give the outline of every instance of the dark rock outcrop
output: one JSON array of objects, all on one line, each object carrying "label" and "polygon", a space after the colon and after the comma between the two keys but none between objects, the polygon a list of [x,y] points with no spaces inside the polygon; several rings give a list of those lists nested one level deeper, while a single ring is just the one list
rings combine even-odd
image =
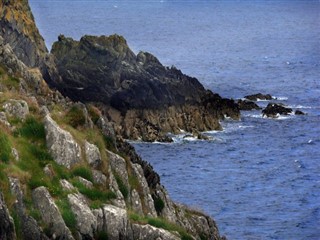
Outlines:
[{"label": "dark rock outcrop", "polygon": [[244,110],[246,111],[253,110],[259,110],[262,108],[257,105],[257,104],[252,101],[244,100],[239,99],[237,103],[240,110]]},{"label": "dark rock outcrop", "polygon": [[284,106],[285,105],[273,103],[269,103],[266,108],[262,111],[263,116],[269,117],[272,118],[276,118],[280,115],[288,115],[292,113],[292,109]]},{"label": "dark rock outcrop", "polygon": [[12,218],[9,213],[9,211],[4,201],[3,195],[0,191],[0,240],[15,240],[16,238],[14,223]]},{"label": "dark rock outcrop", "polygon": [[305,113],[300,110],[296,110],[295,113],[295,115],[305,115]]},{"label": "dark rock outcrop", "polygon": [[263,100],[271,100],[273,99],[271,95],[270,94],[266,94],[258,93],[257,94],[249,95],[245,96],[245,98],[252,101]]}]

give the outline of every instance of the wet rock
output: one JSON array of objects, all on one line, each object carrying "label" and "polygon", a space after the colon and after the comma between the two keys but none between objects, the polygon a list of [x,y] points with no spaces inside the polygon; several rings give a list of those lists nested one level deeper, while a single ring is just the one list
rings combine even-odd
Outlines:
[{"label": "wet rock", "polygon": [[39,187],[32,191],[32,193],[33,201],[36,207],[40,212],[42,220],[49,226],[50,226],[50,231],[51,235],[58,239],[74,239],[70,231],[67,227],[63,219],[59,210],[54,201],[45,187]]},{"label": "wet rock", "polygon": [[95,168],[96,169],[100,166],[102,162],[101,157],[101,155],[98,147],[97,146],[86,141],[85,140],[84,148],[85,146],[85,150],[86,158],[91,167]]},{"label": "wet rock", "polygon": [[16,117],[16,118],[24,120],[29,113],[29,108],[27,102],[23,100],[20,100],[10,99],[3,104],[3,107],[5,111],[9,116]]},{"label": "wet rock", "polygon": [[252,101],[245,100],[239,99],[237,103],[240,110],[246,110],[244,111],[253,110],[259,110],[262,108],[257,105],[257,104]]},{"label": "wet rock", "polygon": [[54,120],[48,115],[47,115],[44,122],[46,135],[46,143],[49,151],[52,155],[54,160],[59,164],[64,166],[70,168],[77,163],[81,162],[81,151],[80,147],[76,141],[75,141],[70,133],[60,128]]},{"label": "wet rock", "polygon": [[173,234],[166,230],[158,228],[152,226],[147,224],[147,225],[132,224],[133,236],[134,239],[139,239],[158,240],[178,240],[182,239],[178,236]]},{"label": "wet rock", "polygon": [[75,215],[77,222],[77,229],[81,234],[83,239],[93,239],[95,233],[97,229],[97,220],[96,218],[87,204],[83,197],[79,194],[69,194],[68,197],[69,202],[72,210]]},{"label": "wet rock", "polygon": [[245,98],[252,101],[265,100],[271,100],[273,99],[271,95],[269,94],[268,94],[256,93],[258,94],[248,95],[243,98]]},{"label": "wet rock", "polygon": [[14,240],[16,239],[15,228],[13,220],[14,219],[10,216],[9,211],[4,200],[3,195],[0,191],[0,239],[3,240]]},{"label": "wet rock", "polygon": [[276,118],[280,115],[288,115],[292,113],[292,109],[284,106],[285,105],[273,103],[269,103],[266,108],[262,111],[263,116],[265,116],[271,118]]},{"label": "wet rock", "polygon": [[305,113],[300,110],[296,110],[295,113],[295,115],[305,115]]}]

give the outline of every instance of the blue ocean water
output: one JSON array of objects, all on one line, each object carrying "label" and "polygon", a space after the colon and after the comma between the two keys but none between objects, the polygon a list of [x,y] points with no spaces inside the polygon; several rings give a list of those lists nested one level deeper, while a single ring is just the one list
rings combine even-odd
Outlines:
[{"label": "blue ocean water", "polygon": [[[320,1],[183,1],[179,0],[145,1],[122,0],[114,1],[69,1],[29,0],[37,23],[49,49],[60,33],[78,39],[84,34],[101,35],[120,34],[126,38],[129,45],[136,53],[140,50],[152,52],[165,65],[174,65],[185,73],[196,77],[208,88],[224,97],[241,98],[246,95],[261,92],[271,94],[290,107],[307,112],[306,116],[291,116],[275,120],[262,118],[260,111],[242,112],[241,121],[226,120],[222,123],[224,130],[220,132],[205,133],[212,137],[212,141],[197,141],[177,136],[175,144],[134,143],[137,150],[145,160],[151,162],[174,200],[202,209],[216,219],[221,233],[232,239],[320,239]],[[260,105],[265,106],[268,102],[261,101]]]}]

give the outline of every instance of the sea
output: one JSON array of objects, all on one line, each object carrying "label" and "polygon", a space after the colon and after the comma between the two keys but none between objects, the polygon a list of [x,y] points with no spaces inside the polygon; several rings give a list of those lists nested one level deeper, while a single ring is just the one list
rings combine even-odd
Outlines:
[{"label": "sea", "polygon": [[[271,94],[275,99],[271,101],[281,103],[294,109],[303,111],[307,115],[300,116],[290,115],[272,119],[262,117],[261,111],[243,111],[239,121],[228,119],[221,121],[224,130],[204,133],[211,138],[207,141],[186,137],[184,131],[174,137],[174,143],[167,144],[157,143],[132,142],[139,154],[153,165],[173,200],[209,214],[216,220],[221,234],[230,239],[320,240],[320,1],[277,0],[271,1],[232,0],[228,1],[190,0],[139,0],[80,0],[59,1],[47,0],[29,0],[38,26],[49,50],[60,33],[78,40],[82,35],[108,35],[116,33],[125,37],[132,50],[137,54],[140,50],[152,53],[166,66],[175,66],[187,74],[195,77],[207,88],[225,97],[239,99],[246,95],[258,93]],[[265,107],[270,101],[257,101],[261,107]]]}]

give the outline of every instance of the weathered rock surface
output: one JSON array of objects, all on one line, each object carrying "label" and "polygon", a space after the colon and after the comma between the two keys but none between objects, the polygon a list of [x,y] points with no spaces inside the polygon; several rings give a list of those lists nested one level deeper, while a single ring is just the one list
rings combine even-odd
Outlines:
[{"label": "weathered rock surface", "polygon": [[10,127],[11,126],[7,119],[5,112],[0,112],[0,123],[4,124],[5,126]]},{"label": "weathered rock surface", "polygon": [[27,102],[23,100],[19,100],[11,99],[10,100],[4,103],[3,106],[4,109],[9,116],[16,117],[16,118],[24,120],[29,113],[29,108]]},{"label": "weathered rock surface", "polygon": [[102,163],[101,156],[100,152],[97,146],[86,141],[85,142],[84,146],[85,150],[86,158],[91,167],[96,168],[98,168],[101,164]]},{"label": "weathered rock surface", "polygon": [[269,103],[265,109],[264,108],[262,112],[263,116],[264,116],[272,118],[276,118],[280,115],[288,115],[292,113],[292,109],[284,106],[285,105],[273,103]]},{"label": "weathered rock surface", "polygon": [[143,225],[133,224],[132,227],[133,235],[133,239],[138,240],[148,239],[149,240],[180,240],[181,238],[163,229],[160,229],[147,224],[148,225]]},{"label": "weathered rock surface", "polygon": [[54,120],[48,115],[47,115],[44,122],[45,126],[46,138],[46,143],[49,150],[52,155],[54,160],[59,164],[64,166],[70,168],[75,164],[81,162],[81,149],[77,142],[75,141],[70,133],[60,128]]},{"label": "weathered rock surface", "polygon": [[118,155],[110,151],[107,151],[107,152],[109,156],[109,160],[111,168],[114,172],[121,180],[123,183],[127,188],[128,189],[130,189],[128,174],[127,169],[127,165],[125,159],[124,159]]},{"label": "weathered rock surface", "polygon": [[245,98],[252,101],[265,100],[271,100],[273,99],[271,95],[269,94],[268,94],[256,93],[258,94],[248,95],[243,98]]},{"label": "weathered rock surface", "polygon": [[75,215],[77,222],[77,229],[80,233],[81,234],[83,239],[93,239],[93,237],[97,229],[97,220],[96,218],[89,207],[81,194],[69,194],[68,197],[71,207],[72,210]]},{"label": "weathered rock surface", "polygon": [[53,236],[53,239],[74,239],[70,231],[67,227],[63,219],[59,210],[47,189],[44,187],[37,187],[32,193],[33,201],[36,207],[40,212],[42,219],[50,228],[51,235]]},{"label": "weathered rock surface", "polygon": [[262,108],[257,105],[257,104],[252,101],[243,100],[239,99],[237,103],[240,110],[246,110],[244,111],[253,110],[259,110]]},{"label": "weathered rock surface", "polygon": [[3,195],[0,191],[0,240],[15,240],[16,238],[15,228],[13,220],[9,213],[9,211],[4,200]]}]

